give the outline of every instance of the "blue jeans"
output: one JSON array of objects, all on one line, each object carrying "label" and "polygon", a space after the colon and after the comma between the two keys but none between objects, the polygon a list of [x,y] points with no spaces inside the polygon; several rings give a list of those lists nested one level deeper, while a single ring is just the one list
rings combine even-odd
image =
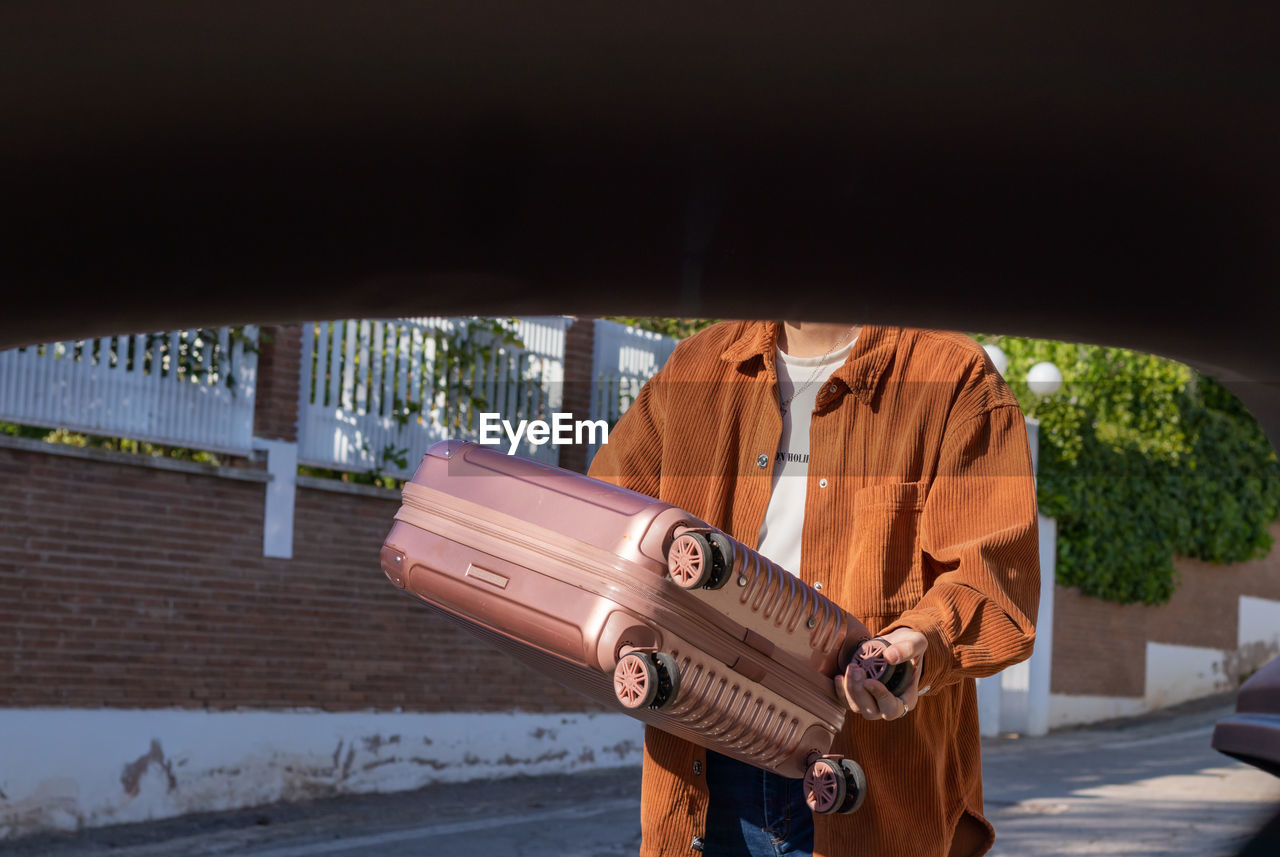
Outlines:
[{"label": "blue jeans", "polygon": [[702,857],[777,857],[783,855],[810,857],[813,847],[813,817],[803,795],[803,780],[783,777],[707,750],[706,773],[710,797]]}]

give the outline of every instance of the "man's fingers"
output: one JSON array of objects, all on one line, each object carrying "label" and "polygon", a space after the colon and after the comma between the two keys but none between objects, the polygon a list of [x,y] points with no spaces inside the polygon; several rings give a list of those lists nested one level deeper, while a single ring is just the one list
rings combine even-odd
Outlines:
[{"label": "man's fingers", "polygon": [[882,715],[877,703],[867,689],[863,671],[855,667],[851,667],[838,681],[850,709],[857,712],[866,719],[880,719]]},{"label": "man's fingers", "polygon": [[881,682],[867,678],[862,670],[856,667],[850,666],[846,673],[835,677],[834,681],[837,692],[846,702],[851,710],[858,712],[866,720],[895,720],[906,715],[915,705],[917,694],[914,687],[907,688],[901,697],[891,694]]},{"label": "man's fingers", "polygon": [[895,643],[886,649],[883,656],[891,664],[899,664],[910,660],[914,658],[913,647],[905,644]]},{"label": "man's fingers", "polygon": [[899,664],[916,658],[924,652],[925,646],[915,639],[897,639],[884,651],[884,657],[892,664]]},{"label": "man's fingers", "polygon": [[872,716],[886,719],[894,719],[902,714],[904,709],[904,702],[889,692],[887,688],[879,681],[868,679],[862,683],[862,688],[871,698],[874,702],[877,713]]},{"label": "man's fingers", "polygon": [[880,638],[889,644],[884,651],[883,655],[890,664],[898,664],[909,660],[913,660],[922,656],[927,648],[927,640],[921,633],[908,628],[900,628]]}]

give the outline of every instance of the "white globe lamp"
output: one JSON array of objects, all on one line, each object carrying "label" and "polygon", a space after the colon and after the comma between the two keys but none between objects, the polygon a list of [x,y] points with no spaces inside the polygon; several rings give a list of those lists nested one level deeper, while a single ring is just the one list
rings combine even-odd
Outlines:
[{"label": "white globe lamp", "polygon": [[995,367],[1000,374],[1004,375],[1008,365],[1008,358],[1005,352],[997,345],[993,344],[989,344],[983,346]]},{"label": "white globe lamp", "polygon": [[1062,387],[1063,377],[1061,371],[1052,362],[1041,362],[1032,366],[1027,372],[1026,381],[1030,390],[1037,395],[1045,396],[1054,394]]}]

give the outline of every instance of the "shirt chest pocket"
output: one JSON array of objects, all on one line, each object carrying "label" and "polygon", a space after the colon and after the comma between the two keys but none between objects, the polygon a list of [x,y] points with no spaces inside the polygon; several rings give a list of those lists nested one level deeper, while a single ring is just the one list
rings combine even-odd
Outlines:
[{"label": "shirt chest pocket", "polygon": [[847,568],[849,573],[844,582],[841,603],[874,632],[917,603],[923,595],[923,565],[920,544],[920,522],[925,496],[925,482],[880,484],[859,490],[853,497],[852,540],[849,549]]}]

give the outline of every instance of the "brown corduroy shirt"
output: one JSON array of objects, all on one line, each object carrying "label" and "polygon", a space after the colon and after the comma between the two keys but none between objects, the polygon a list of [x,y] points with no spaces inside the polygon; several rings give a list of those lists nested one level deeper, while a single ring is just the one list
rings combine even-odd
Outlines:
[{"label": "brown corduroy shirt", "polygon": [[[992,674],[1031,655],[1040,587],[1036,503],[1024,414],[978,343],[961,334],[864,325],[848,360],[821,389],[811,420],[809,473],[799,575],[862,620],[874,634],[909,626],[927,637],[917,708],[896,721],[869,721],[851,712],[832,750],[858,760],[867,775],[867,798],[853,815],[815,815],[815,856],[914,857],[983,854],[994,840],[983,809],[975,677]],[[721,322],[680,343],[663,368],[646,384],[592,463],[591,475],[680,506],[754,548],[771,494],[771,476],[782,428],[775,368],[776,322]],[[703,836],[708,800],[703,749],[650,727],[646,731],[642,795],[643,857],[691,854],[695,837]]]}]

